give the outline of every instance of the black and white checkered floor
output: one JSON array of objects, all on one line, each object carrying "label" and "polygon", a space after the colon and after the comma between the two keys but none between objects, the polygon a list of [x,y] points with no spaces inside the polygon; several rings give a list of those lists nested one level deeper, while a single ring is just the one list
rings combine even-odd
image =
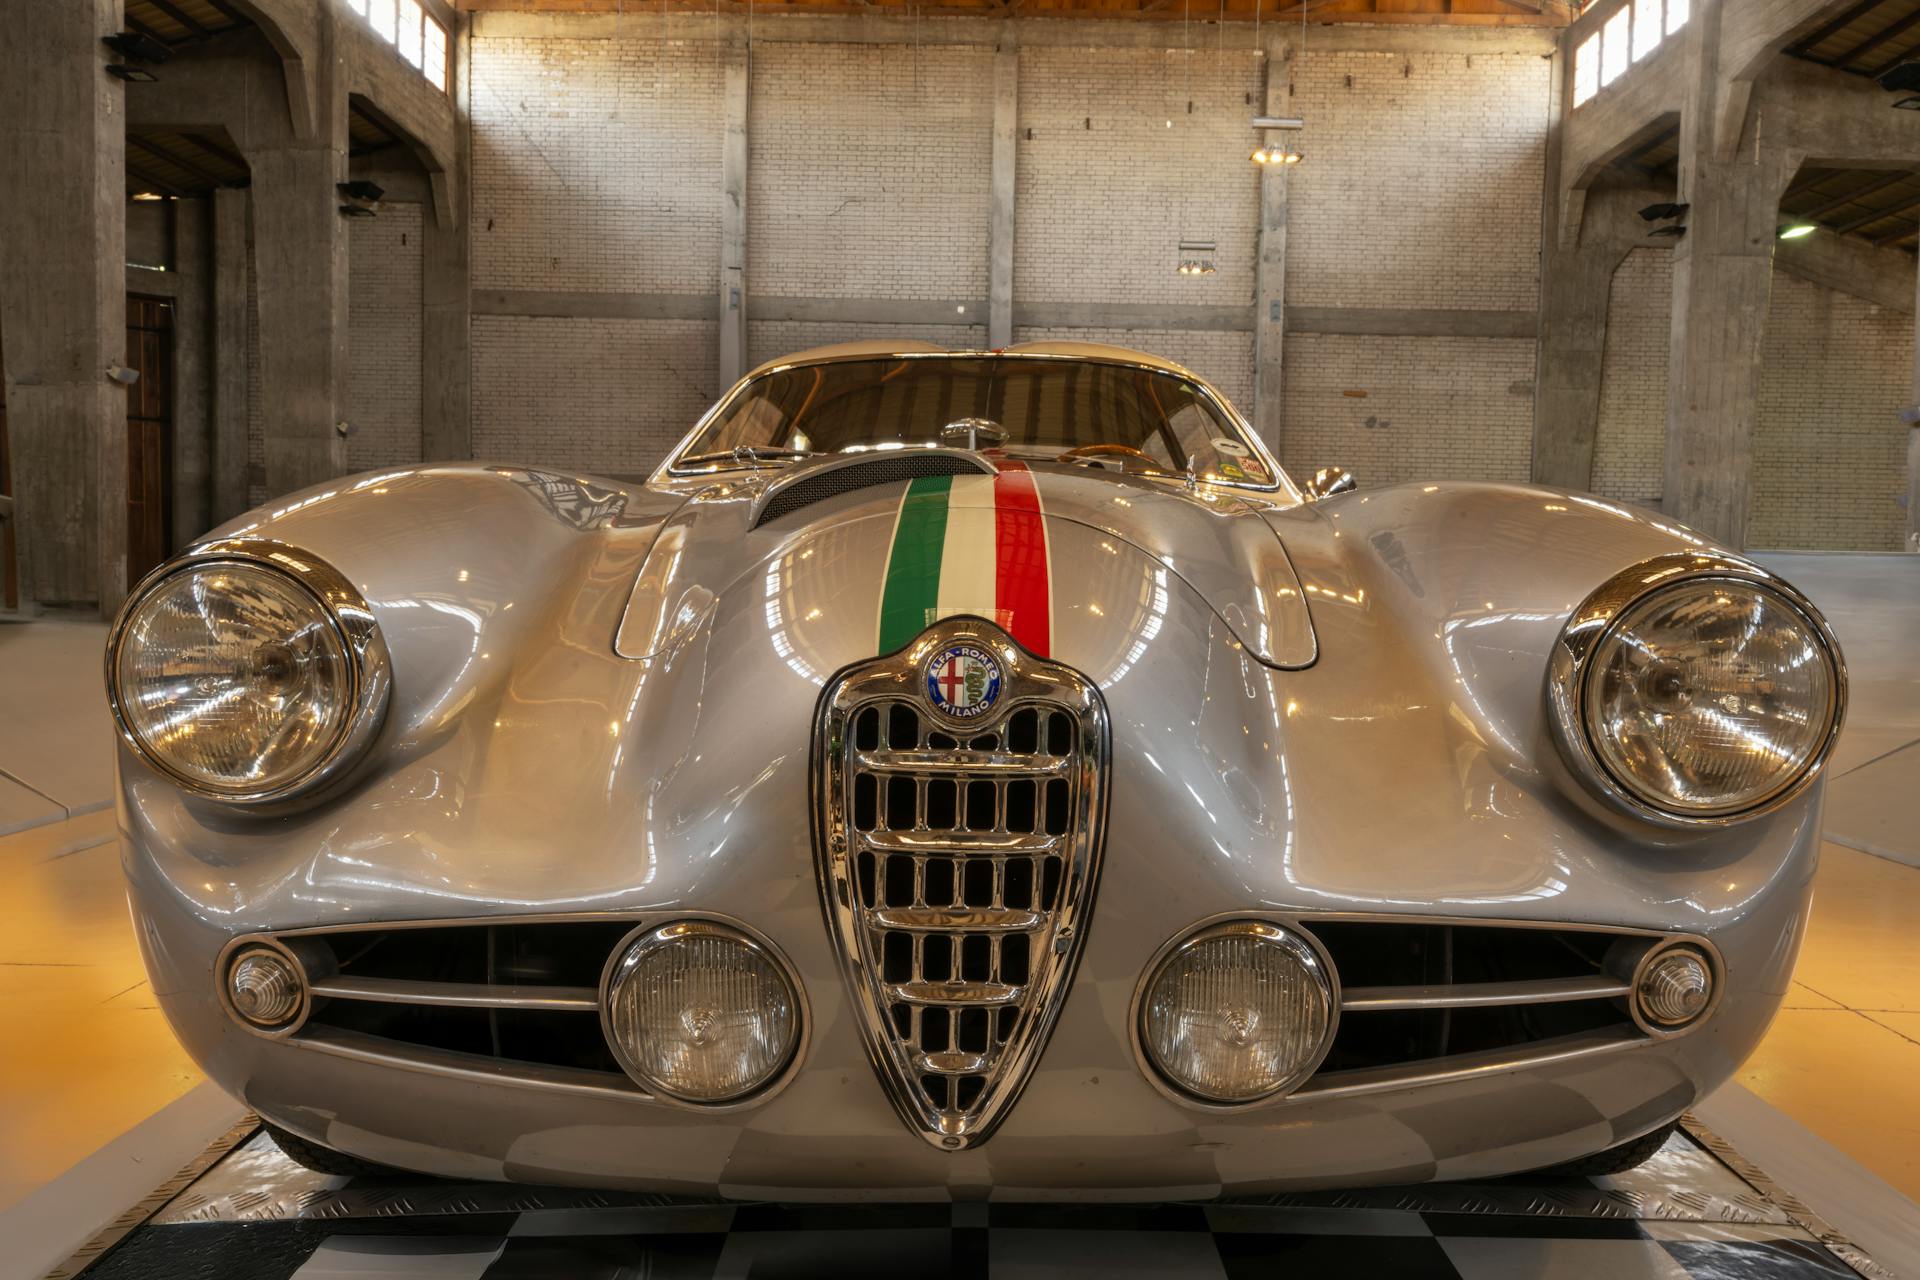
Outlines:
[{"label": "black and white checkered floor", "polygon": [[227,1150],[172,1195],[167,1187],[53,1276],[109,1280],[302,1280],[706,1277],[909,1276],[1277,1277],[1286,1276],[1578,1277],[1741,1280],[1748,1277],[1883,1277],[1889,1274],[1785,1195],[1725,1144],[1692,1124],[1646,1165],[1628,1175],[1596,1179],[1541,1177],[1152,1206],[979,1203],[891,1206],[750,1204],[678,1200],[649,1195],[403,1179],[332,1179],[294,1166],[264,1134],[236,1131]]}]

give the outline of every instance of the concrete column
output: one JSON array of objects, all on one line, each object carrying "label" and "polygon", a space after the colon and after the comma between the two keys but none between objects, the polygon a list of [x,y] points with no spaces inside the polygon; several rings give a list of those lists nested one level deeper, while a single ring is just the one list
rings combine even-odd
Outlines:
[{"label": "concrete column", "polygon": [[1612,276],[1627,252],[1626,246],[1607,245],[1597,248],[1566,250],[1550,249],[1543,257],[1531,476],[1535,483],[1583,491],[1590,488],[1602,388],[1602,373]]},{"label": "concrete column", "polygon": [[213,192],[212,271],[211,291],[212,375],[210,443],[210,525],[222,524],[248,508],[247,405],[248,362],[247,257],[248,192],[240,189],[222,188]]},{"label": "concrete column", "polygon": [[[1920,407],[1907,411],[1917,419],[1910,423],[1908,435],[1905,550],[1911,553],[1920,553]],[[1913,382],[1915,406],[1920,406],[1920,272],[1916,272],[1915,285],[1916,345]]]},{"label": "concrete column", "polygon": [[[318,19],[321,53],[315,64],[315,128],[311,137],[276,129],[243,146],[252,171],[253,229],[257,279],[260,386],[264,421],[265,485],[269,498],[329,480],[346,470],[346,441],[339,431],[347,398],[349,259],[347,225],[337,184],[348,179],[347,83],[345,60],[336,54],[335,14],[329,6]],[[277,86],[260,85],[252,95],[256,109],[284,111]]]},{"label": "concrete column", "polygon": [[106,373],[125,361],[124,87],[101,69],[109,59],[99,40],[122,29],[119,0],[65,0],[8,8],[0,55],[0,155],[5,161],[7,192],[0,200],[0,315],[22,607],[96,605],[105,613],[116,608],[126,589],[126,394]]},{"label": "concrete column", "polygon": [[1716,150],[1715,108],[1720,98],[1718,43],[1724,0],[1711,0],[1695,10],[1692,38],[1701,45],[1695,78],[1689,85],[1682,127],[1679,184],[1681,202],[1688,203],[1687,230],[1674,248],[1673,306],[1663,508],[1678,520],[1737,549],[1743,545],[1751,483],[1751,453],[1780,197],[1797,164],[1782,154],[1752,144],[1724,160]]},{"label": "concrete column", "polygon": [[[1280,453],[1283,424],[1283,354],[1289,179],[1287,166],[1262,166],[1260,177],[1260,218],[1256,264],[1254,353],[1255,369],[1253,416],[1256,431],[1276,456]],[[1285,47],[1277,42],[1269,47],[1264,63],[1266,114],[1280,116],[1291,114],[1286,95],[1286,77],[1276,65],[1275,52]]]},{"label": "concrete column", "polygon": [[745,44],[731,44],[726,53],[724,96],[725,119],[721,163],[723,190],[721,253],[719,292],[719,389],[723,393],[745,373],[746,315],[748,120],[751,75],[750,51]]},{"label": "concrete column", "polygon": [[988,347],[996,350],[1012,344],[1013,324],[1013,281],[1015,234],[1019,54],[1009,26],[995,52],[994,69],[993,129],[991,152],[988,297]]},{"label": "concrete column", "polygon": [[470,330],[471,286],[468,243],[466,164],[458,172],[433,185],[433,208],[423,220],[422,277],[423,303],[422,352],[422,458],[429,462],[472,458]]}]

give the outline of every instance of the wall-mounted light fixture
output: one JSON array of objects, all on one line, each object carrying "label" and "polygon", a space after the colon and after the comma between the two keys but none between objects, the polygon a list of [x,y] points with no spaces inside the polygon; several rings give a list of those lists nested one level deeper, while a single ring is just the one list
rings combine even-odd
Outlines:
[{"label": "wall-mounted light fixture", "polygon": [[371,217],[377,215],[380,201],[384,194],[384,189],[376,183],[363,179],[336,184],[337,190],[348,202],[339,206],[339,213],[351,217]]},{"label": "wall-mounted light fixture", "polygon": [[1780,240],[1793,240],[1803,238],[1811,235],[1818,229],[1816,225],[1811,223],[1789,223],[1781,226],[1778,230],[1777,235]]},{"label": "wall-mounted light fixture", "polygon": [[1178,273],[1187,276],[1213,275],[1217,270],[1211,256],[1217,251],[1217,242],[1205,242],[1194,240],[1182,240],[1179,245]]},{"label": "wall-mounted light fixture", "polygon": [[1250,155],[1250,159],[1258,165],[1267,166],[1271,165],[1282,166],[1297,164],[1304,156],[1291,141],[1283,142],[1269,140],[1263,135],[1270,130],[1298,131],[1304,128],[1304,120],[1300,118],[1260,116],[1252,121],[1253,128],[1262,135],[1259,145]]},{"label": "wall-mounted light fixture", "polygon": [[128,31],[102,37],[102,42],[124,62],[165,63],[170,58],[172,51],[165,43],[141,33]]},{"label": "wall-mounted light fixture", "polygon": [[1650,222],[1674,219],[1683,215],[1690,208],[1687,203],[1654,203],[1639,210],[1638,214],[1642,219]]}]

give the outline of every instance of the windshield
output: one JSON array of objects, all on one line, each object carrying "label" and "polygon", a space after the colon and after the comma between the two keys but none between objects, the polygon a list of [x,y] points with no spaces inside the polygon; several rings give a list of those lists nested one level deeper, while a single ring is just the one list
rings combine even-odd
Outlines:
[{"label": "windshield", "polygon": [[860,358],[779,369],[752,380],[716,413],[674,462],[675,467],[757,465],[777,459],[922,445],[946,445],[1028,456],[1062,457],[1153,474],[1183,474],[1188,468],[1210,480],[1271,487],[1277,479],[1237,426],[1195,383],[1168,372],[1096,361],[1005,356]]}]

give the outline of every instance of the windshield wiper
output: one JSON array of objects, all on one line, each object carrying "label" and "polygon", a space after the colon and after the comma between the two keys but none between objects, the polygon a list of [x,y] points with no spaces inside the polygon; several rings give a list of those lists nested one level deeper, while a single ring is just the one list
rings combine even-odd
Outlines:
[{"label": "windshield wiper", "polygon": [[742,445],[730,450],[717,451],[685,456],[678,461],[684,465],[724,462],[735,462],[755,467],[764,461],[791,460],[813,456],[813,451],[763,445],[759,446]]}]

